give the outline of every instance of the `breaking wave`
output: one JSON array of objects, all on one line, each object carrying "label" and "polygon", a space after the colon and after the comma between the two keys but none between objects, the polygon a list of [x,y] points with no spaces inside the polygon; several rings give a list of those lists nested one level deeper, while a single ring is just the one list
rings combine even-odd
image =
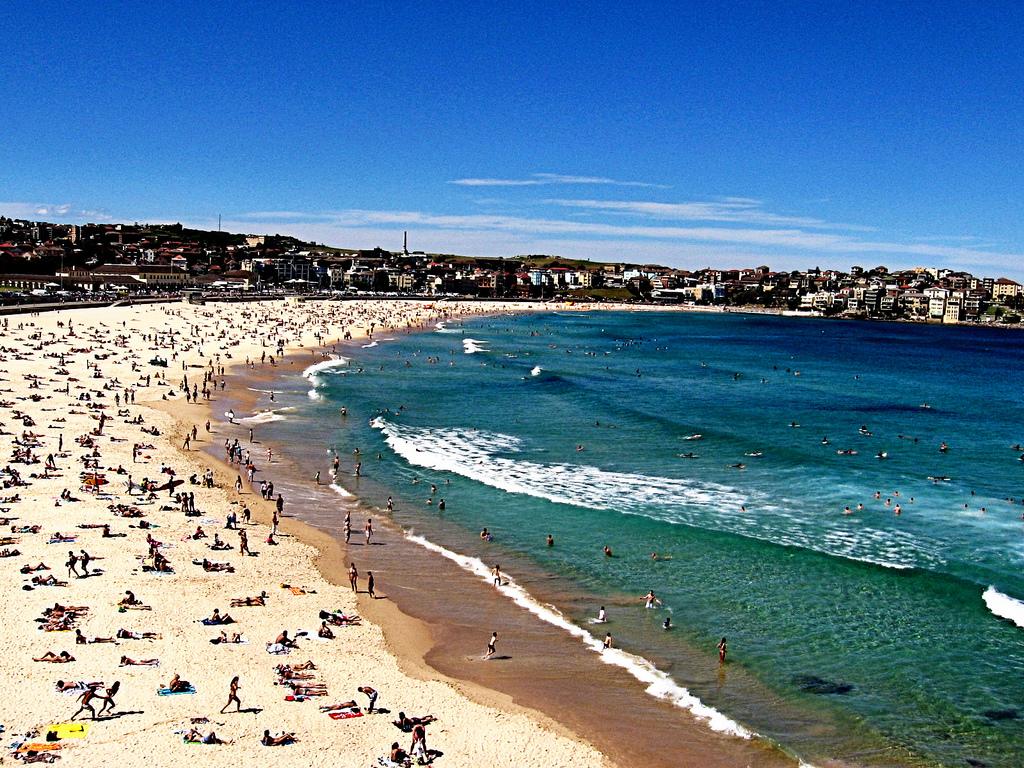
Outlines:
[{"label": "breaking wave", "polygon": [[1007,620],[1024,629],[1024,602],[1011,597],[996,590],[993,586],[989,586],[982,595],[984,601],[990,612],[999,617]]},{"label": "breaking wave", "polygon": [[444,428],[417,428],[396,424],[379,417],[371,422],[392,450],[412,465],[453,473],[505,491],[545,499],[552,502],[638,515],[666,522],[720,531],[895,569],[936,566],[943,564],[936,548],[906,532],[874,528],[860,521],[839,520],[836,526],[822,531],[820,516],[802,514],[798,506],[758,492],[746,492],[717,483],[604,470],[589,465],[525,461],[511,454],[520,453],[522,442],[516,437],[470,429]]}]

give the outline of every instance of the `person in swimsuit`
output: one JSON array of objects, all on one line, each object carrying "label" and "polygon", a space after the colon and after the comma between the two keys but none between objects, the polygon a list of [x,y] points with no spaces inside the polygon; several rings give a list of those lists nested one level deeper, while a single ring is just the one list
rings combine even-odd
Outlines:
[{"label": "person in swimsuit", "polygon": [[487,650],[483,658],[488,659],[492,658],[496,652],[496,644],[498,637],[497,631],[493,632],[487,645]]},{"label": "person in swimsuit", "polygon": [[240,711],[240,699],[238,695],[239,683],[239,676],[234,676],[230,682],[229,687],[229,696],[228,700],[224,706],[220,711],[223,715],[233,701],[236,705],[236,711]]}]

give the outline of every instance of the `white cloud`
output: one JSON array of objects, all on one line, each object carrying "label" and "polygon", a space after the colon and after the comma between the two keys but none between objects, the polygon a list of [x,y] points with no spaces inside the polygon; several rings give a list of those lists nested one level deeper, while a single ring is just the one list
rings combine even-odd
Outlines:
[{"label": "white cloud", "polygon": [[[920,241],[906,243],[863,239],[852,235],[803,229],[798,227],[773,228],[767,227],[679,226],[615,223],[481,214],[453,215],[411,211],[349,209],[340,211],[300,214],[294,211],[277,220],[244,214],[237,225],[243,230],[271,231],[285,224],[289,231],[319,232],[318,241],[352,245],[344,235],[357,232],[364,237],[369,233],[412,229],[421,241],[435,242],[440,252],[458,252],[470,244],[491,244],[486,250],[472,251],[479,255],[510,255],[509,247],[532,248],[543,242],[547,252],[584,257],[590,253],[627,250],[639,261],[654,261],[657,253],[669,253],[695,260],[700,254],[733,255],[737,260],[733,264],[769,263],[775,266],[815,263],[846,269],[851,261],[883,262],[894,257],[915,263],[923,258],[935,260],[941,266],[962,267],[975,266],[1006,270],[1009,266],[1024,263],[1024,254],[985,250]],[[671,263],[693,267],[704,262],[681,262],[678,257]]]},{"label": "white cloud", "polygon": [[462,178],[453,180],[448,183],[463,186],[486,187],[517,187],[551,185],[601,185],[631,187],[660,188],[669,188],[665,185],[647,182],[618,180],[605,177],[543,173],[533,173],[528,178],[518,179],[484,178]]},{"label": "white cloud", "polygon": [[106,211],[79,208],[67,203],[42,203],[17,201],[19,202],[0,202],[0,215],[15,219],[36,220],[57,223],[106,222],[113,220]]}]

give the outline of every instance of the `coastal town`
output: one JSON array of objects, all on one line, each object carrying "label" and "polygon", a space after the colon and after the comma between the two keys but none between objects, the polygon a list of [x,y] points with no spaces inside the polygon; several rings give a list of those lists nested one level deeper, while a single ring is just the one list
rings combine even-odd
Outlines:
[{"label": "coastal town", "polygon": [[767,265],[728,269],[682,269],[649,264],[607,263],[545,255],[512,255],[503,258],[463,256],[409,251],[407,233],[400,250],[335,248],[283,235],[248,235],[186,228],[180,224],[59,224],[0,216],[0,306],[187,292],[251,294],[275,292],[511,299],[637,302],[754,309],[798,315],[943,323],[1020,324],[1024,301],[1022,285],[1006,276],[981,276],[962,271],[924,267],[891,271],[884,266],[852,266],[848,271],[814,268],[798,271],[776,271]]}]

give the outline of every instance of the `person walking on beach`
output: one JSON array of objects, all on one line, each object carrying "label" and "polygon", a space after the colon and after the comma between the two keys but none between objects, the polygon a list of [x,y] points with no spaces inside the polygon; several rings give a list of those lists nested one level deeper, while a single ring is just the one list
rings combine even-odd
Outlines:
[{"label": "person walking on beach", "polygon": [[227,702],[219,712],[223,715],[233,701],[236,705],[236,712],[240,712],[240,699],[238,695],[239,683],[239,676],[235,675],[231,680],[229,686],[229,697]]},{"label": "person walking on beach", "polygon": [[69,556],[65,566],[68,568],[69,577],[73,575],[77,578],[79,574],[77,571],[78,557],[73,550],[69,550]]},{"label": "person walking on beach", "polygon": [[496,652],[496,645],[498,637],[498,633],[493,631],[487,645],[487,649],[483,659],[487,660],[493,657]]},{"label": "person walking on beach", "polygon": [[350,584],[353,592],[358,592],[358,571],[354,563],[351,563],[348,571]]},{"label": "person walking on beach", "polygon": [[81,706],[70,718],[71,722],[75,720],[77,716],[86,710],[90,712],[92,721],[96,719],[97,714],[93,705],[93,699],[100,698],[95,688],[90,687],[86,690],[77,698]]},{"label": "person walking on beach", "polygon": [[247,534],[245,530],[239,530],[240,554],[247,556],[251,554],[249,548],[248,543]]},{"label": "person walking on beach", "polygon": [[726,637],[722,637],[717,647],[719,654],[719,658],[720,664],[724,664],[726,662],[727,650],[727,641]]},{"label": "person walking on beach", "polygon": [[367,592],[371,598],[376,599],[374,588],[375,582],[372,572],[368,571],[367,574]]},{"label": "person walking on beach", "polygon": [[368,518],[366,523],[364,527],[364,531],[365,535],[366,545],[369,545],[372,537],[373,533],[372,519]]},{"label": "person walking on beach", "polygon": [[502,582],[500,568],[499,564],[495,564],[491,571],[492,579],[493,583],[495,587],[501,586]]}]

